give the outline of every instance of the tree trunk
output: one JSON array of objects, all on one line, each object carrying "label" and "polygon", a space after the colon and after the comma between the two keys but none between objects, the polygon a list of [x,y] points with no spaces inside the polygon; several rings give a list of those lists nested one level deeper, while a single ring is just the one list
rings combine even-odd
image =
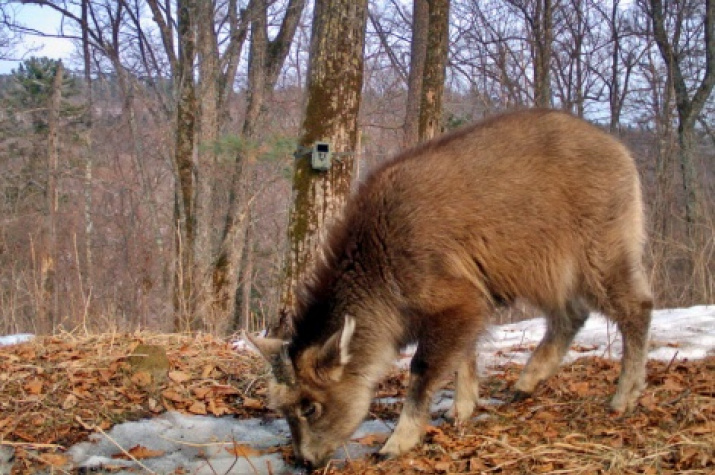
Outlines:
[{"label": "tree trunk", "polygon": [[249,1],[247,8],[238,12],[237,0],[228,0],[228,6],[229,32],[229,43],[221,57],[219,66],[221,71],[219,79],[219,103],[218,107],[219,113],[222,123],[226,122],[229,117],[228,104],[228,99],[232,95],[234,88],[234,83],[238,68],[239,61],[245,40],[247,36],[249,18],[245,13],[252,9],[253,0]]},{"label": "tree trunk", "polygon": [[210,322],[215,325],[221,316],[212,312],[212,296],[209,276],[214,250],[212,235],[214,223],[214,192],[217,175],[217,157],[216,150],[221,125],[219,111],[220,87],[219,53],[215,29],[214,10],[213,2],[199,1],[196,6],[197,49],[199,80],[197,86],[197,104],[198,108],[197,129],[198,136],[196,148],[198,157],[197,161],[195,214],[196,234],[194,252],[195,259],[193,273],[194,286],[193,290],[195,305],[193,311],[203,316],[205,323]]},{"label": "tree trunk", "polygon": [[442,100],[444,89],[446,66],[448,57],[449,35],[449,0],[429,0],[429,30],[427,36],[427,48],[424,67],[424,73],[420,101],[419,130],[418,135],[421,142],[431,139],[441,132]]},{"label": "tree trunk", "polygon": [[552,11],[552,0],[536,0],[536,7],[533,21],[534,45],[534,102],[536,107],[550,107],[551,103],[551,85],[550,68],[552,52],[553,34],[553,29],[552,22],[553,18]]},{"label": "tree trunk", "polygon": [[178,180],[175,213],[175,220],[177,224],[176,241],[176,269],[174,297],[175,322],[174,327],[175,331],[199,331],[202,327],[201,319],[194,311],[193,273],[195,258],[194,254],[195,244],[195,208],[194,203],[196,182],[194,160],[196,132],[196,120],[197,104],[193,71],[193,65],[196,53],[193,22],[196,0],[180,0],[177,5],[178,13],[178,24],[177,28],[179,47],[179,62],[176,80],[178,96],[176,118],[176,129],[174,157]]},{"label": "tree trunk", "polygon": [[414,0],[413,5],[412,34],[410,60],[410,68],[408,80],[408,87],[406,113],[404,127],[404,142],[403,146],[408,147],[417,143],[419,139],[419,122],[423,83],[424,67],[427,51],[427,35],[429,27],[429,5],[428,0]]},{"label": "tree trunk", "polygon": [[251,20],[251,40],[249,52],[248,76],[249,86],[246,91],[247,95],[247,106],[242,130],[244,137],[250,138],[254,137],[259,115],[263,106],[266,89],[266,72],[268,39],[267,22],[267,0],[253,0],[253,8],[249,13]]},{"label": "tree trunk", "polygon": [[609,26],[611,30],[612,51],[611,54],[611,72],[609,92],[610,122],[609,127],[610,133],[616,133],[620,125],[620,117],[622,108],[622,104],[620,100],[620,78],[621,74],[620,67],[620,57],[621,41],[618,23],[618,12],[620,0],[613,0],[612,6],[609,19]]},{"label": "tree trunk", "polygon": [[47,162],[48,177],[46,194],[47,198],[48,218],[47,229],[48,235],[47,256],[42,263],[43,288],[42,304],[45,309],[45,314],[42,319],[44,324],[48,325],[47,332],[52,332],[58,322],[59,306],[56,265],[58,253],[57,230],[58,195],[57,185],[59,157],[59,129],[63,76],[64,69],[62,62],[58,60],[48,105],[48,119]]},{"label": "tree trunk", "polygon": [[[704,34],[706,61],[704,66],[705,74],[691,97],[689,88],[682,70],[681,57],[674,52],[679,45],[672,43],[666,31],[663,0],[650,0],[650,15],[653,26],[653,35],[671,76],[674,90],[678,115],[678,134],[679,154],[685,199],[685,213],[689,236],[694,238],[696,224],[700,218],[700,201],[697,171],[693,162],[693,138],[696,119],[703,109],[715,85],[715,0],[706,0],[704,24]],[[678,21],[683,21],[683,15],[678,15]]]},{"label": "tree trunk", "polygon": [[289,215],[288,235],[289,243],[283,278],[279,327],[273,330],[278,333],[286,330],[294,307],[296,286],[306,275],[317,257],[319,241],[329,223],[341,212],[350,190],[358,143],[358,114],[360,106],[363,75],[363,53],[367,12],[367,0],[316,0],[311,40],[307,106],[299,146],[312,147],[316,141],[328,141],[334,153],[332,167],[326,171],[317,171],[311,168],[311,160],[307,154],[296,158],[293,181],[294,202]]},{"label": "tree trunk", "polygon": [[[242,135],[248,142],[260,138],[261,123],[266,99],[270,96],[275,86],[291,45],[305,5],[305,0],[290,0],[280,29],[274,40],[268,41],[267,1],[263,0],[251,0],[247,13],[251,20],[252,33],[248,71],[249,84],[247,89],[248,97],[247,109],[242,129]],[[243,248],[247,244],[238,241],[242,234],[246,214],[250,212],[247,195],[241,191],[243,183],[247,157],[240,153],[236,155],[228,206],[218,252],[212,272],[213,298],[214,310],[230,319],[229,330],[235,326],[236,303],[239,299],[238,277]]]},{"label": "tree trunk", "polygon": [[289,50],[305,5],[305,0],[290,0],[278,34],[274,40],[268,40],[268,2],[264,0],[253,0],[250,5],[252,9],[248,12],[251,19],[251,43],[249,59],[249,80],[247,108],[242,131],[244,136],[249,139],[257,136],[256,132],[260,126],[260,120],[264,111],[266,99],[274,89]]},{"label": "tree trunk", "polygon": [[[93,203],[92,199],[93,179],[93,163],[94,155],[92,138],[93,128],[93,86],[92,82],[88,14],[88,0],[82,0],[82,41],[84,72],[84,79],[86,92],[85,133],[85,181],[83,185],[84,197],[85,241],[85,266],[84,284],[80,281],[82,285],[86,284],[86,289],[82,289],[82,297],[86,309],[94,282],[93,275],[93,258],[92,251],[93,225],[92,213]],[[78,261],[77,266],[81,268]]]},{"label": "tree trunk", "polygon": [[233,317],[232,333],[243,329],[250,331],[254,329],[251,325],[251,300],[253,285],[253,266],[254,262],[253,241],[253,219],[251,210],[249,208],[246,223],[242,249],[243,249],[243,255],[241,261],[241,278],[236,293],[236,306]]}]

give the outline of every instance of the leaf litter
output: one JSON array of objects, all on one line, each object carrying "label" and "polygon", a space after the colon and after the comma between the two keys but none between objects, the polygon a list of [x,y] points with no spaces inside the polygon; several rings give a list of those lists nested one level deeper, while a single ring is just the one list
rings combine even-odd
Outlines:
[{"label": "leaf litter", "polygon": [[[331,464],[318,473],[353,474],[499,473],[504,474],[573,473],[621,473],[626,474],[713,473],[715,469],[715,357],[693,360],[648,361],[648,386],[636,410],[626,415],[611,414],[606,406],[617,381],[619,363],[591,355],[564,366],[560,372],[537,390],[533,397],[519,403],[483,404],[471,419],[454,427],[437,418],[419,447],[398,459],[382,461],[373,456],[348,458]],[[267,371],[261,359],[250,351],[237,353],[228,342],[210,336],[160,335],[140,333],[36,338],[31,342],[0,348],[0,447],[14,449],[11,474],[48,473],[78,473],[65,449],[97,432],[103,433],[119,423],[157,416],[170,411],[186,414],[272,419],[278,416],[267,408]],[[369,418],[384,422],[385,431],[362,434],[351,441],[347,450],[364,454],[377,450],[399,414],[407,377],[404,370],[396,369],[380,385]],[[165,379],[152,386],[152,375],[132,374],[126,359],[136,345],[148,343],[165,347],[170,366]],[[497,366],[481,382],[482,397],[506,401],[522,367],[516,363]],[[146,460],[162,454],[156,447],[137,445],[116,451],[116,459]],[[237,458],[248,459],[266,451],[235,440],[223,450]],[[290,464],[293,450],[285,444],[272,448]],[[270,473],[255,467],[247,473]],[[105,473],[111,473],[114,467],[104,466]]]}]

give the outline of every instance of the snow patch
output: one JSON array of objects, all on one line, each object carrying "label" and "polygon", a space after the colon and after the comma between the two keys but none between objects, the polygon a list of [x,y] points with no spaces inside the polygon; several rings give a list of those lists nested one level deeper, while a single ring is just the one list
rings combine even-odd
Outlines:
[{"label": "snow patch", "polygon": [[0,336],[0,347],[18,344],[30,341],[35,338],[33,334],[14,334],[16,335]]}]

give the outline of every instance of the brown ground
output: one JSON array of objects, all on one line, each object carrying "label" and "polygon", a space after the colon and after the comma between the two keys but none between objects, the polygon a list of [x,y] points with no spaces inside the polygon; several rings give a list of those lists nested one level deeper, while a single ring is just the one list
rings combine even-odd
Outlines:
[{"label": "brown ground", "polygon": [[[344,474],[441,473],[490,473],[513,474],[546,473],[634,473],[657,474],[680,473],[715,474],[715,357],[701,361],[649,362],[649,386],[636,412],[624,417],[607,412],[607,399],[614,389],[619,365],[604,359],[586,358],[567,366],[531,399],[518,403],[480,408],[481,417],[457,428],[446,425],[429,428],[424,445],[399,459],[380,462],[373,459],[354,460],[341,467],[331,465],[320,473]],[[12,474],[33,473],[42,468],[58,473],[73,473],[64,448],[87,438],[92,431],[105,431],[115,424],[158,414],[168,409],[194,414],[233,415],[240,417],[274,417],[265,406],[266,376],[263,361],[249,353],[236,354],[227,343],[208,336],[194,337],[175,335],[109,335],[83,337],[67,336],[38,339],[26,344],[0,348],[0,446],[16,450]],[[166,348],[170,364],[169,379],[156,385],[145,371],[132,373],[126,359],[138,343],[160,344]],[[505,399],[521,368],[508,365],[482,382],[482,397]],[[402,396],[405,374],[395,371],[380,388],[381,396]],[[400,405],[374,405],[370,415],[387,421],[396,419]],[[378,435],[361,439],[360,443],[380,445],[385,438]],[[152,456],[151,451],[133,447],[132,454],[138,458]],[[289,458],[291,450],[287,447],[280,449]]]}]

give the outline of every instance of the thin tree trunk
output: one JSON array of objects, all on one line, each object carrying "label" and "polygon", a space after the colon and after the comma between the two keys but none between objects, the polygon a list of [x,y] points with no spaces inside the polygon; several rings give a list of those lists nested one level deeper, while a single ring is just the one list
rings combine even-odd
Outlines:
[{"label": "thin tree trunk", "polygon": [[202,328],[201,318],[194,312],[195,300],[194,283],[193,278],[196,222],[194,201],[196,181],[194,159],[197,117],[197,104],[193,72],[193,63],[196,56],[193,21],[196,0],[180,0],[177,6],[178,12],[178,39],[180,48],[176,90],[178,94],[174,159],[178,177],[175,213],[175,220],[177,224],[176,243],[176,260],[177,270],[175,280],[174,299],[175,319],[174,330],[179,331],[196,331]]},{"label": "thin tree trunk", "polygon": [[267,0],[253,0],[253,10],[249,12],[251,20],[251,38],[248,69],[249,81],[249,86],[246,91],[248,96],[246,113],[243,125],[243,136],[249,139],[255,137],[256,128],[264,103],[267,86],[266,84],[268,43],[267,20]]},{"label": "thin tree trunk", "polygon": [[583,118],[585,113],[584,94],[584,60],[582,56],[584,37],[585,37],[584,24],[584,6],[581,0],[575,0],[574,4],[575,13],[577,20],[577,25],[575,25],[574,46],[574,58],[576,69],[575,93],[576,113],[578,117]]},{"label": "thin tree trunk", "polygon": [[254,231],[251,208],[249,209],[247,217],[243,242],[243,256],[241,260],[241,278],[239,287],[236,293],[236,299],[237,303],[233,318],[233,326],[232,331],[237,331],[242,329],[251,330],[251,300],[253,280],[253,265],[254,261],[253,242],[253,235]]},{"label": "thin tree trunk", "polygon": [[[242,129],[243,138],[249,142],[260,138],[261,125],[266,101],[272,93],[290,48],[305,5],[305,0],[290,0],[281,27],[274,40],[269,41],[267,26],[267,4],[265,0],[252,0],[246,13],[251,20],[252,39],[251,40],[248,76],[249,80],[247,109]],[[250,203],[245,203],[248,197],[242,190],[247,157],[241,153],[237,153],[223,232],[212,272],[213,297],[214,311],[230,317],[237,313],[236,303],[240,290],[238,280],[243,249],[246,244],[238,239],[242,234],[246,215],[249,211]],[[228,327],[236,326],[234,321]]]},{"label": "thin tree trunk", "polygon": [[[672,91],[671,76],[667,75],[664,79],[662,85],[662,98],[658,94],[658,89],[654,87],[652,93],[655,106],[655,114],[657,141],[656,170],[656,202],[655,206],[656,218],[655,228],[659,231],[658,238],[662,240],[666,239],[670,232],[671,214],[669,207],[672,199],[671,190],[671,172],[673,156],[673,136],[672,125],[673,121],[671,104],[672,98]],[[658,74],[654,68],[653,73]]]},{"label": "thin tree trunk", "polygon": [[429,5],[428,0],[414,0],[413,5],[412,33],[409,76],[408,81],[407,103],[404,127],[404,141],[403,146],[408,147],[417,143],[419,139],[419,123],[424,73],[424,68],[427,51],[427,34],[429,27]]},{"label": "thin tree trunk", "polygon": [[[694,237],[696,224],[700,217],[700,202],[697,172],[693,162],[693,141],[695,121],[703,109],[715,86],[715,0],[706,0],[704,23],[705,73],[700,83],[695,89],[692,98],[681,67],[680,57],[674,51],[677,45],[672,44],[666,31],[664,6],[662,0],[650,0],[650,14],[652,22],[654,39],[669,70],[673,85],[678,113],[678,132],[679,154],[685,198],[685,211],[689,237]],[[683,21],[681,15],[678,21]]]},{"label": "thin tree trunk", "polygon": [[[82,295],[86,308],[93,284],[93,259],[92,250],[93,226],[92,212],[93,204],[92,200],[93,178],[93,158],[94,153],[92,140],[93,126],[93,87],[91,73],[91,64],[88,17],[88,0],[82,0],[82,40],[84,71],[84,78],[86,94],[85,131],[85,181],[83,186],[84,196],[85,242],[85,273],[84,278],[86,285],[86,295]],[[81,266],[78,261],[77,266]]]},{"label": "thin tree trunk", "polygon": [[616,133],[620,125],[621,106],[619,101],[620,97],[620,78],[621,74],[620,67],[620,36],[618,26],[618,12],[620,0],[613,0],[609,21],[609,25],[611,29],[611,40],[613,44],[611,56],[611,72],[609,93],[610,119],[609,129],[611,133]]},{"label": "thin tree trunk", "polygon": [[442,103],[448,54],[449,28],[449,0],[429,0],[429,30],[427,36],[427,48],[424,67],[424,75],[420,99],[420,109],[418,135],[421,142],[430,139],[441,133]]},{"label": "thin tree trunk", "polygon": [[64,70],[62,62],[58,60],[48,105],[48,129],[47,152],[48,162],[47,166],[48,174],[47,190],[48,226],[48,242],[47,257],[42,264],[43,284],[43,299],[47,309],[43,319],[48,326],[48,331],[52,332],[58,322],[59,306],[56,265],[58,253],[57,223],[58,201],[58,189],[57,185],[59,162],[59,128],[62,93],[63,74]]},{"label": "thin tree trunk", "polygon": [[551,85],[550,68],[552,52],[553,34],[552,18],[553,20],[552,0],[536,0],[536,6],[533,31],[534,35],[534,98],[535,106],[540,107],[549,107],[551,103]]},{"label": "thin tree trunk", "polygon": [[[220,59],[219,68],[221,72],[219,79],[219,96],[218,105],[219,115],[222,125],[229,120],[228,101],[234,90],[234,83],[238,68],[239,61],[245,40],[247,36],[249,19],[246,12],[252,10],[252,5],[254,0],[249,1],[248,6],[238,14],[237,0],[229,0],[228,5],[229,33],[229,43]],[[222,126],[219,130],[223,130]]]}]

